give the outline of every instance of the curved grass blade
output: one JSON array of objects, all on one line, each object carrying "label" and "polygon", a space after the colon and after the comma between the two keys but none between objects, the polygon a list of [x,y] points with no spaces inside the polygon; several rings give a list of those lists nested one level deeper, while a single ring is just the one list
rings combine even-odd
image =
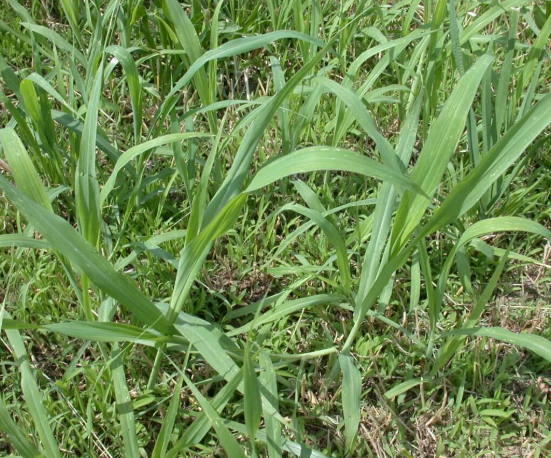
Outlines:
[{"label": "curved grass blade", "polygon": [[452,331],[443,335],[445,336],[443,337],[457,335],[474,336],[481,336],[488,337],[506,342],[529,350],[551,363],[551,341],[542,336],[526,333],[516,333],[500,327],[488,327],[486,328],[463,329]]},{"label": "curved grass blade", "polygon": [[103,207],[106,199],[114,188],[118,174],[121,170],[129,164],[132,159],[152,149],[165,145],[192,138],[202,138],[213,137],[209,134],[196,132],[187,132],[185,133],[168,134],[145,142],[129,149],[118,158],[112,173],[102,189],[100,195],[101,206]]},{"label": "curved grass blade", "polygon": [[375,178],[397,185],[409,190],[413,194],[420,189],[407,177],[389,167],[356,152],[341,148],[326,146],[315,146],[301,149],[286,156],[279,157],[265,166],[256,173],[245,192],[252,192],[283,178],[295,174],[328,170],[356,173]]},{"label": "curved grass blade", "polygon": [[19,234],[0,234],[0,248],[9,247],[31,248],[36,249],[51,249],[51,245],[48,243],[42,240],[31,238],[25,235],[17,233]]},{"label": "curved grass blade", "polygon": [[40,25],[34,24],[27,22],[21,22],[21,26],[26,28],[33,32],[45,37],[45,38],[51,42],[58,48],[62,49],[71,55],[73,55],[78,61],[78,62],[86,68],[87,66],[87,61],[84,55],[66,40],[54,31],[46,27]]},{"label": "curved grass blade", "polygon": [[195,61],[184,75],[175,85],[165,99],[155,115],[152,125],[160,121],[164,120],[169,112],[177,102],[176,95],[191,81],[194,76],[204,65],[210,61],[232,56],[261,48],[269,44],[279,40],[293,38],[316,44],[323,46],[323,43],[305,34],[293,31],[276,31],[259,36],[239,38],[223,44],[217,48],[209,51],[205,53]]}]

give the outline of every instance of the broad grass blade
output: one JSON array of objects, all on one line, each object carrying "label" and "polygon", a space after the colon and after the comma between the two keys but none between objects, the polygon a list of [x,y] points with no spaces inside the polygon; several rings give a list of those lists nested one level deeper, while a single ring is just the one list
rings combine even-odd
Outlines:
[{"label": "broad grass blade", "polygon": [[342,401],[345,423],[345,429],[346,449],[350,452],[353,446],[355,438],[358,432],[359,424],[361,417],[361,399],[362,379],[360,371],[357,369],[351,356],[341,354],[339,357],[339,364],[343,373]]}]

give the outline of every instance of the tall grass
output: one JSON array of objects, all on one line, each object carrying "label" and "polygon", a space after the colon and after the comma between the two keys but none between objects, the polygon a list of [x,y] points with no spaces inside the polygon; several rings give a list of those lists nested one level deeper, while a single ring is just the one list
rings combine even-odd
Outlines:
[{"label": "tall grass", "polygon": [[[382,6],[375,2],[268,1],[264,4],[242,0],[216,2],[138,1],[21,3],[7,0],[3,6],[19,19],[0,26],[13,45],[24,46],[32,63],[0,61],[5,126],[0,132],[3,172],[0,177],[5,216],[16,218],[16,228],[0,236],[0,248],[13,265],[5,280],[1,325],[7,336],[6,344],[19,370],[24,407],[16,411],[0,403],[0,427],[21,456],[57,456],[68,453],[102,456],[102,445],[113,456],[176,456],[214,453],[210,433],[229,456],[354,456],[359,446],[366,377],[356,356],[362,336],[369,331],[369,318],[400,332],[421,356],[416,376],[385,388],[387,402],[426,385],[441,383],[455,354],[467,345],[467,336],[485,336],[520,346],[551,362],[551,342],[539,335],[480,325],[509,260],[543,264],[513,239],[505,248],[487,246],[484,237],[513,231],[551,240],[551,232],[541,223],[506,210],[515,183],[549,139],[551,97],[548,93],[550,11],[521,0],[508,0],[500,3],[408,1]],[[306,437],[297,416],[300,375],[309,361],[324,361],[324,385],[338,385],[342,442],[321,447]],[[240,266],[242,257],[257,256],[265,268],[289,274],[243,309],[235,306],[243,299],[222,291],[217,309],[197,306],[211,291],[205,285],[205,268],[223,251]],[[34,249],[56,268],[49,278],[78,309],[50,304],[38,313],[21,313],[9,299],[20,259],[31,257]],[[48,387],[30,363],[25,334],[38,341],[67,342],[66,337],[86,342],[64,373]],[[273,335],[297,332],[285,327],[311,311],[321,318],[339,311],[344,321],[315,342],[303,349],[284,346]],[[456,274],[473,307],[464,320],[460,315],[451,329],[442,325],[446,296]],[[403,321],[384,315],[402,289],[404,282],[409,303]],[[488,267],[477,280],[471,248],[484,244]],[[58,414],[42,400],[59,388],[65,412]],[[74,408],[85,426],[64,433],[63,424]],[[118,425],[111,434],[94,431],[98,414]],[[422,336],[410,326],[418,312],[426,314],[428,329]],[[288,222],[284,235],[261,256],[257,252]],[[309,262],[309,243],[323,260],[319,265]],[[74,377],[85,379],[86,394],[75,392]],[[287,395],[297,365],[295,401]],[[156,417],[144,433],[145,415]],[[182,392],[194,400],[180,406]],[[527,19],[531,30],[520,30]]]}]

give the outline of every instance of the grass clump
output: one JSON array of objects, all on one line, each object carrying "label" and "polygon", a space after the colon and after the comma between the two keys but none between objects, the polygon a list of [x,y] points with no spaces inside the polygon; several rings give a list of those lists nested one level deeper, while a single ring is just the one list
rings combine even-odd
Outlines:
[{"label": "grass clump", "polygon": [[417,457],[440,456],[547,456],[551,441],[549,287],[551,181],[547,154],[551,132],[550,58],[551,6],[518,0],[500,2],[408,1],[384,5],[373,2],[196,0],[184,5],[175,0],[25,2],[3,0],[1,12],[0,181],[2,221],[0,271],[2,390],[0,401],[0,450],[25,456],[210,456]]}]

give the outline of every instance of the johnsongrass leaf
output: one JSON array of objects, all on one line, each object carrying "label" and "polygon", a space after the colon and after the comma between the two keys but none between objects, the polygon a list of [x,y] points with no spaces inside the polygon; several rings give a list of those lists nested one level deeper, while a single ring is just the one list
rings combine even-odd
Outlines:
[{"label": "johnsongrass leaf", "polygon": [[[6,329],[5,332],[11,345],[14,354],[15,360],[20,369],[21,375],[21,387],[27,408],[32,418],[40,439],[41,447],[45,456],[56,458],[60,458],[59,445],[54,437],[49,422],[50,418],[44,406],[44,401],[42,395],[39,390],[31,367],[26,349],[18,330],[12,330]],[[4,312],[4,317],[9,318],[8,314]]]},{"label": "johnsongrass leaf", "polygon": [[181,401],[181,393],[184,380],[181,374],[172,394],[168,410],[163,420],[162,426],[158,436],[157,436],[151,458],[161,458],[166,456],[166,451],[170,442],[171,437]]},{"label": "johnsongrass leaf", "polygon": [[114,345],[113,357],[111,367],[111,375],[115,393],[117,410],[119,414],[121,425],[121,432],[123,439],[125,457],[134,458],[141,458],[136,434],[137,428],[134,413],[126,379],[126,375],[124,367],[122,352],[115,343]]},{"label": "johnsongrass leaf", "polygon": [[[425,194],[432,197],[441,181],[442,177],[463,132],[467,116],[481,79],[493,59],[490,55],[485,55],[479,59],[459,81],[456,87],[444,105],[436,121],[432,123],[431,128],[423,148],[411,174],[411,180],[420,187]],[[412,232],[418,225],[431,201],[419,193],[408,191],[404,195],[397,211],[392,238],[392,249],[394,254],[404,247]]]},{"label": "johnsongrass leaf", "polygon": [[361,402],[362,380],[361,374],[354,364],[353,357],[341,354],[339,357],[339,364],[343,373],[342,400],[345,424],[345,432],[346,448],[349,453],[354,443],[354,440],[358,432],[359,424],[361,417]]},{"label": "johnsongrass leaf", "polygon": [[[181,456],[180,451],[191,447],[200,442],[210,429],[211,425],[208,417],[205,412],[201,412],[193,422],[186,430],[181,438],[171,450],[166,454],[165,458],[175,458]],[[243,375],[241,368],[217,393],[211,401],[211,405],[217,412],[221,412],[237,390],[242,381]]]},{"label": "johnsongrass leaf", "polygon": [[308,35],[298,32],[284,30],[286,31],[277,31],[257,36],[240,38],[227,42],[220,46],[205,53],[193,63],[189,69],[175,85],[165,99],[155,115],[152,125],[164,120],[168,113],[177,102],[177,94],[191,81],[194,76],[204,65],[210,61],[232,56],[261,48],[269,44],[279,40],[293,38],[307,42],[316,44],[323,46],[323,42]]},{"label": "johnsongrass leaf", "polygon": [[[271,404],[277,411],[279,408],[279,398],[277,386],[277,378],[275,369],[269,357],[265,352],[261,352],[259,359],[260,366],[262,370],[260,377],[261,382],[266,391],[265,396],[269,398]],[[282,441],[281,424],[270,412],[263,403],[264,420],[266,427],[267,445],[269,458],[282,458]]]},{"label": "johnsongrass leaf", "polygon": [[388,399],[392,399],[423,383],[423,378],[416,378],[407,380],[397,385],[383,394]]},{"label": "johnsongrass leaf", "polygon": [[100,200],[102,208],[107,197],[112,191],[115,185],[118,174],[123,168],[127,166],[132,159],[150,150],[161,146],[188,139],[195,138],[203,138],[212,137],[212,135],[203,133],[193,132],[188,132],[184,133],[168,134],[145,142],[129,149],[118,158],[112,173],[102,189],[100,195]]},{"label": "johnsongrass leaf", "polygon": [[86,240],[95,246],[98,242],[101,226],[101,208],[99,198],[100,191],[96,175],[96,154],[95,141],[97,136],[98,114],[103,81],[103,62],[98,69],[93,81],[93,85],[90,94],[80,147],[78,164],[76,169],[75,188],[77,216],[81,232]]},{"label": "johnsongrass leaf", "polygon": [[551,94],[547,94],[525,115],[511,127],[481,160],[477,166],[457,185],[453,188],[428,223],[424,230],[428,235],[455,220],[476,204],[483,195],[492,185],[517,159],[531,143],[551,122]]},{"label": "johnsongrass leaf", "polygon": [[45,208],[52,211],[52,207],[46,191],[26,150],[14,129],[8,128],[0,129],[0,142],[4,150],[5,155],[12,172],[13,177],[18,187],[32,199]]},{"label": "johnsongrass leaf", "polygon": [[229,457],[236,458],[246,458],[246,456],[236,439],[231,433],[220,416],[210,403],[200,392],[190,379],[184,374],[182,374],[187,385],[190,389],[202,408],[212,426],[215,430],[219,441]]},{"label": "johnsongrass leaf", "polygon": [[146,324],[164,335],[172,335],[175,331],[173,327],[149,299],[125,276],[115,271],[112,265],[99,253],[66,221],[50,212],[34,202],[22,192],[18,190],[0,174],[0,187],[11,202],[42,235],[44,239],[73,263],[99,288],[119,302]]},{"label": "johnsongrass leaf", "polygon": [[[320,84],[335,94],[346,106],[348,111],[356,120],[362,128],[375,143],[382,157],[383,161],[386,165],[394,170],[401,170],[394,149],[390,143],[378,130],[373,119],[365,106],[354,92],[335,82],[327,78],[321,77],[317,77],[312,82]],[[340,138],[337,134],[336,139]]]},{"label": "johnsongrass leaf", "polygon": [[96,342],[134,342],[152,346],[162,338],[148,331],[138,327],[121,323],[92,322],[71,321],[73,322],[51,324],[45,325],[41,328],[54,332],[80,339]]},{"label": "johnsongrass leaf", "polygon": [[294,89],[310,72],[314,67],[325,55],[332,45],[328,44],[321,50],[294,75],[269,101],[257,110],[255,118],[242,140],[231,168],[228,172],[224,181],[207,207],[204,216],[204,224],[210,223],[226,204],[232,198],[240,192],[249,172],[250,165],[253,159],[256,147],[262,138],[269,123],[285,99],[291,94]]},{"label": "johnsongrass leaf", "polygon": [[242,194],[232,199],[205,229],[200,232],[185,248],[180,259],[173,294],[171,299],[170,308],[168,315],[168,320],[174,320],[182,309],[191,287],[207,255],[213,241],[233,227],[247,198],[247,194]]},{"label": "johnsongrass leaf", "polygon": [[11,444],[23,457],[37,458],[45,456],[37,450],[28,439],[28,435],[24,433],[12,419],[9,414],[3,401],[0,397],[0,428],[7,436]]},{"label": "johnsongrass leaf", "polygon": [[457,335],[472,336],[481,336],[488,337],[506,342],[529,350],[551,363],[551,341],[542,336],[526,333],[516,333],[500,327],[488,327],[482,328],[463,329],[452,331],[443,335],[445,337]]},{"label": "johnsongrass leaf", "polygon": [[551,241],[551,232],[542,225],[534,221],[519,217],[509,216],[492,218],[479,221],[468,227],[462,235],[457,243],[455,250],[463,246],[473,239],[490,233],[516,231],[525,232],[539,235]]},{"label": "johnsongrass leaf", "polygon": [[341,148],[326,146],[315,146],[301,149],[285,156],[279,157],[265,166],[256,173],[245,192],[252,192],[283,178],[295,174],[327,170],[355,173],[389,182],[407,189],[414,195],[420,189],[409,179],[397,171],[359,153]]},{"label": "johnsongrass leaf", "polygon": [[57,33],[51,29],[46,27],[26,22],[21,22],[21,26],[26,28],[33,32],[43,36],[48,40],[54,44],[57,48],[62,49],[71,55],[73,55],[78,61],[78,62],[86,68],[87,66],[87,62],[85,56],[78,50],[66,40]]},{"label": "johnsongrass leaf", "polygon": [[43,240],[34,239],[19,233],[17,234],[0,234],[0,248],[9,247],[31,248],[40,249],[50,249],[51,245]]},{"label": "johnsongrass leaf", "polygon": [[260,392],[260,388],[250,348],[248,341],[245,346],[243,370],[244,394],[244,407],[245,421],[253,449],[257,431],[258,431],[262,415],[262,402]]},{"label": "johnsongrass leaf", "polygon": [[137,145],[141,138],[143,112],[141,92],[142,88],[140,83],[135,61],[130,53],[127,49],[117,45],[113,45],[105,48],[104,52],[110,54],[119,61],[124,70],[126,76],[126,80],[129,88],[133,112],[134,130],[134,141]]}]

